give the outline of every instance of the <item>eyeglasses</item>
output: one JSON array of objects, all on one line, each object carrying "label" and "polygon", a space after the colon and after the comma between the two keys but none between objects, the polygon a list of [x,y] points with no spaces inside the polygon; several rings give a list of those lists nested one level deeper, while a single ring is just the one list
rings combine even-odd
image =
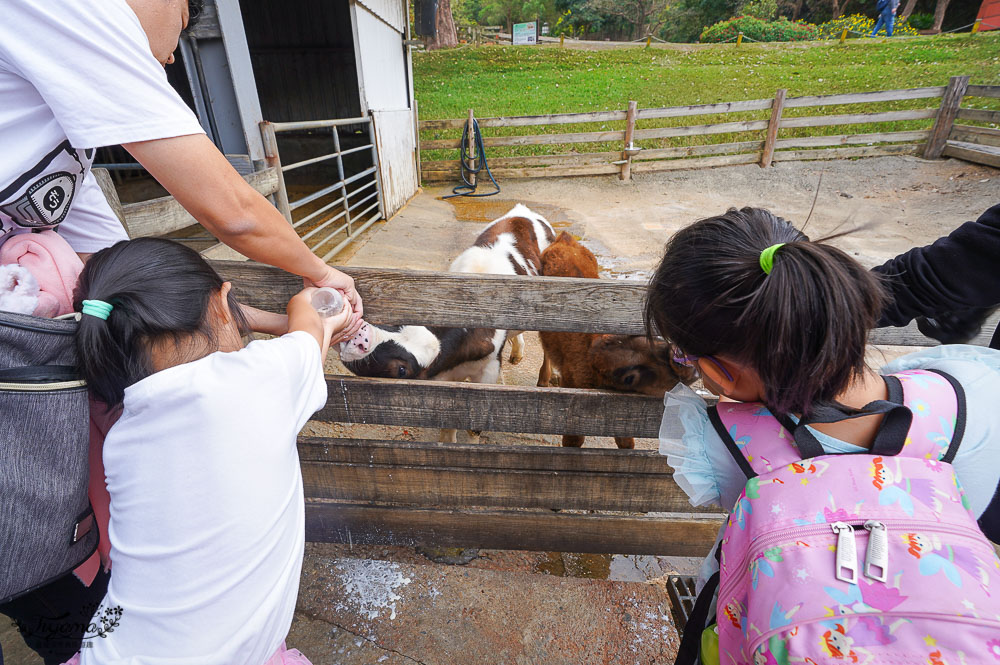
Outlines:
[{"label": "eyeglasses", "polygon": [[688,355],[683,353],[679,350],[675,350],[672,357],[673,361],[680,365],[697,369],[697,361],[703,359],[710,362],[730,381],[734,380],[732,376],[721,363],[712,356],[706,356]]}]

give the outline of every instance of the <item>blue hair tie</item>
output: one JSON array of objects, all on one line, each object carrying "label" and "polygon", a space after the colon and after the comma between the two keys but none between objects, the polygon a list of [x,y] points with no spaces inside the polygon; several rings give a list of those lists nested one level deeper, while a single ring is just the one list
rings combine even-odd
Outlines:
[{"label": "blue hair tie", "polygon": [[93,316],[106,321],[113,308],[111,304],[101,300],[84,300],[82,303],[82,314]]}]

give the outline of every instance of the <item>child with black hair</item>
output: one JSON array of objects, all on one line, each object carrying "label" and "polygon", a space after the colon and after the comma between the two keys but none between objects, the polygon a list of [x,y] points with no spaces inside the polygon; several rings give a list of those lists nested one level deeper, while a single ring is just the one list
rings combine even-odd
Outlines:
[{"label": "child with black hair", "polygon": [[[963,439],[954,465],[976,515],[983,515],[989,505],[1000,513],[1000,500],[994,501],[1000,479],[1000,410],[995,408],[996,395],[1000,393],[1000,352],[982,347],[963,345],[940,346],[902,356],[877,372],[865,365],[866,339],[881,313],[886,295],[878,276],[864,268],[844,252],[822,241],[812,241],[789,222],[762,209],[743,208],[697,222],[673,235],[649,286],[645,315],[649,332],[662,334],[684,352],[678,359],[699,368],[705,387],[724,400],[764,403],[773,413],[790,415],[795,422],[817,405],[836,404],[855,410],[889,396],[882,375],[909,369],[940,369],[954,376],[964,388],[968,415]],[[667,394],[668,417],[680,416],[686,433],[680,440],[664,438],[660,447],[675,470],[675,478],[696,506],[714,504],[730,509],[747,480],[710,423],[704,400],[683,385]],[[828,452],[864,452],[870,447],[883,417],[879,414],[835,423],[815,423],[807,426]],[[1000,543],[999,529],[987,534]]]},{"label": "child with black hair", "polygon": [[[648,288],[645,316],[649,334],[660,333],[678,348],[676,361],[698,368],[706,387],[721,399],[716,409],[682,384],[666,394],[664,423],[679,417],[685,433],[679,438],[663,434],[660,449],[674,469],[674,477],[695,506],[714,504],[732,512],[722,540],[722,588],[737,589],[743,535],[770,523],[819,532],[829,541],[840,528],[882,527],[883,513],[918,514],[924,508],[939,511],[959,500],[965,520],[974,520],[994,542],[1000,542],[1000,465],[1000,412],[994,403],[1000,391],[1000,350],[961,345],[943,346],[903,356],[877,372],[865,363],[867,336],[881,314],[886,296],[880,278],[839,249],[807,237],[788,222],[763,209],[745,208],[695,222],[673,236]],[[855,568],[856,560],[836,542],[837,566],[824,559],[819,569],[787,563],[778,578],[792,569],[812,586],[790,589],[768,621],[759,616],[771,608],[719,597],[730,621],[719,620],[718,635],[736,625],[746,643],[761,644],[754,658],[788,649],[784,641],[769,641],[801,606],[841,583],[824,586],[821,576]],[[896,585],[909,557],[927,556],[919,575],[933,575],[948,566],[934,558],[940,543],[888,520],[888,572]],[[943,490],[917,473],[911,483],[909,460],[932,475],[952,466],[956,479]],[[829,643],[866,645],[843,622],[825,635]],[[798,551],[826,552],[823,542],[805,539],[784,550],[785,562]],[[754,559],[753,588],[776,569]],[[717,580],[718,558],[708,557],[700,581]],[[865,563],[862,586],[870,590],[871,545],[866,555],[860,541]],[[870,453],[845,465],[831,455],[836,453]],[[948,570],[948,580],[961,583],[956,566],[969,565],[960,560]],[[910,549],[899,555],[900,538],[911,537]],[[896,640],[889,627],[880,645]],[[691,644],[685,635],[684,657],[690,657]],[[781,557],[780,547],[761,556]],[[951,603],[961,595],[941,595]]]},{"label": "child with black hair", "polygon": [[293,617],[304,547],[304,499],[295,437],[305,423],[326,401],[323,361],[332,337],[347,326],[352,312],[348,305],[341,314],[323,320],[311,306],[311,287],[288,301],[288,334],[242,346],[247,321],[229,286],[195,251],[164,239],[145,238],[120,242],[95,254],[86,265],[75,294],[76,306],[83,314],[76,339],[82,372],[95,396],[122,414],[105,439],[103,456],[110,498],[111,582],[94,622],[111,617],[118,623],[73,659],[84,665],[164,663],[199,665],[267,665],[309,663],[297,650],[286,650],[283,641]]}]

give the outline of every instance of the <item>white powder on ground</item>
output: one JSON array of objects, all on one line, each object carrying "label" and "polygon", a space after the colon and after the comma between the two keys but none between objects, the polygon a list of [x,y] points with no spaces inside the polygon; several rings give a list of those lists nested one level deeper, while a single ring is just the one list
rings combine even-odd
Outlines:
[{"label": "white powder on ground", "polygon": [[401,573],[398,564],[389,562],[363,559],[341,559],[334,565],[343,586],[344,609],[355,611],[369,619],[375,619],[388,609],[390,621],[396,617],[397,602],[403,598],[395,591],[410,583],[411,579]]}]

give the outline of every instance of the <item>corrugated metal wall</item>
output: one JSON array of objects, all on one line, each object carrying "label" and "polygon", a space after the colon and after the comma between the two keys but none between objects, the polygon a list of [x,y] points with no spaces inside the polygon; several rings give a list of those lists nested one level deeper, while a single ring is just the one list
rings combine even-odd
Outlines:
[{"label": "corrugated metal wall", "polygon": [[360,97],[349,1],[345,0],[297,0],[293,2],[278,0],[242,0],[241,6],[250,54],[264,119],[275,122],[355,117],[361,114],[362,106]]},{"label": "corrugated metal wall", "polygon": [[358,0],[359,4],[363,5],[368,9],[376,16],[394,28],[398,33],[406,33],[407,17],[407,7],[406,3],[399,0]]}]

